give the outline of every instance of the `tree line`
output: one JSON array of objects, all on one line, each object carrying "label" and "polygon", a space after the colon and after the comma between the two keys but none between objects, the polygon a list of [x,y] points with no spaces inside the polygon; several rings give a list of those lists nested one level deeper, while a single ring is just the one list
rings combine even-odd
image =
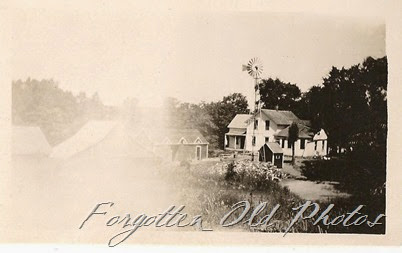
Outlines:
[{"label": "tree line", "polygon": [[[262,108],[286,110],[291,110],[301,119],[311,120],[314,129],[324,128],[329,137],[328,144],[333,152],[343,149],[349,151],[369,148],[373,150],[378,150],[383,155],[385,151],[387,130],[387,57],[375,59],[369,56],[361,64],[357,64],[347,68],[340,68],[333,67],[323,79],[322,83],[314,85],[307,92],[302,92],[297,85],[270,78],[261,80],[259,84]],[[37,80],[29,78],[25,81],[18,80],[12,82],[12,120],[14,124],[27,124],[40,126],[48,138],[51,144],[56,144],[75,132],[89,119],[113,119],[119,114],[117,107],[104,106],[97,93],[87,96],[84,92],[74,95],[70,92],[60,89],[54,80]],[[250,110],[246,97],[238,92],[224,96],[220,101],[193,103],[181,102],[174,98],[169,98],[164,102],[167,109],[168,127],[179,128],[194,128],[199,130],[211,144],[211,149],[216,148],[222,149],[224,144],[224,135],[228,130],[227,126],[236,114],[242,113],[247,114]],[[135,107],[136,103],[129,101],[130,107]]]},{"label": "tree line", "polygon": [[40,127],[51,145],[57,144],[74,134],[77,131],[90,119],[110,119],[115,117],[117,109],[103,104],[96,92],[90,98],[82,91],[78,95],[74,95],[69,91],[62,90],[54,80],[38,80],[29,78],[25,81],[19,80],[12,82],[12,123],[18,125],[34,125]]}]

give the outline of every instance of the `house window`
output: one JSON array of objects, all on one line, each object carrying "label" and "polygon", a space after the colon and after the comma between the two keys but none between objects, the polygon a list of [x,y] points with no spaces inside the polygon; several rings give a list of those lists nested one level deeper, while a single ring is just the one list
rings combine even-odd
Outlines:
[{"label": "house window", "polygon": [[300,139],[300,149],[305,149],[305,139]]},{"label": "house window", "polygon": [[269,137],[265,137],[265,141],[266,143],[269,142]]},{"label": "house window", "polygon": [[236,145],[239,145],[240,139],[241,138],[235,137],[236,143]]},{"label": "house window", "polygon": [[254,135],[252,138],[252,145],[255,146],[256,144],[256,138]]},{"label": "house window", "polygon": [[324,151],[325,145],[325,140],[323,140],[322,143],[322,151]]},{"label": "house window", "polygon": [[269,130],[270,122],[271,121],[267,120],[265,122],[265,130]]},{"label": "house window", "polygon": [[315,146],[314,150],[317,150],[317,141],[315,141]]},{"label": "house window", "polygon": [[258,120],[259,119],[255,120],[254,124],[254,128],[255,130],[258,129]]},{"label": "house window", "polygon": [[282,139],[282,143],[281,147],[284,148],[285,146],[285,139]]},{"label": "house window", "polygon": [[291,143],[288,139],[287,143],[288,142],[287,148],[291,148]]}]

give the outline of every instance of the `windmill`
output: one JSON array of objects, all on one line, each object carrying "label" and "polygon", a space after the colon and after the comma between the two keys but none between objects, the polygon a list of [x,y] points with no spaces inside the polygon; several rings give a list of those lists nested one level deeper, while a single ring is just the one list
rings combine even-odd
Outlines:
[{"label": "windmill", "polygon": [[247,71],[250,76],[255,80],[255,88],[254,86],[255,92],[255,103],[254,112],[256,113],[260,108],[260,102],[259,98],[257,101],[257,95],[259,95],[259,80],[261,76],[263,70],[263,66],[259,58],[253,58],[251,59],[250,59],[247,65],[243,65],[243,71]]},{"label": "windmill", "polygon": [[[261,76],[263,70],[263,66],[259,58],[254,58],[250,59],[247,65],[243,65],[242,68],[243,71],[247,71],[250,76],[255,80],[254,90],[255,90],[254,110],[252,120],[253,118],[253,123],[252,144],[252,161],[254,161],[254,146],[256,143],[255,133],[256,125],[256,114],[261,112],[260,107],[261,105],[259,97],[260,93],[259,86],[259,80]],[[257,98],[258,95],[258,100]]]}]

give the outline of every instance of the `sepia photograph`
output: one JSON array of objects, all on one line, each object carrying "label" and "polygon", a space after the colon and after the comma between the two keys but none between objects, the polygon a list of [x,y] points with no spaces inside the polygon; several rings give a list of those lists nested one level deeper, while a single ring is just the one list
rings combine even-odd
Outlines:
[{"label": "sepia photograph", "polygon": [[90,7],[65,3],[42,5],[29,4],[10,8],[7,67],[10,78],[5,85],[10,92],[8,162],[7,172],[2,176],[6,192],[1,197],[1,243],[94,244],[106,247],[135,244],[181,243],[180,238],[188,238],[193,244],[234,243],[254,238],[261,245],[266,245],[265,236],[273,235],[284,244],[307,234],[310,241],[321,235],[342,235],[345,241],[353,241],[354,236],[371,235],[377,243],[389,234],[387,229],[392,223],[389,217],[389,168],[387,158],[389,152],[388,37],[386,16],[352,15],[348,12],[283,11],[256,8],[246,11],[237,8],[222,10],[218,3],[209,3],[210,9],[196,6],[181,8],[173,4],[161,3],[158,7],[134,1],[130,4],[106,4]]}]

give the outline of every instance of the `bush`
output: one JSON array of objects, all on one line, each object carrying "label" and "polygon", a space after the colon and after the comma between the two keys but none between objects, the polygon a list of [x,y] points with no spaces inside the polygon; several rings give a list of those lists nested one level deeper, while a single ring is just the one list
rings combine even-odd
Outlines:
[{"label": "bush", "polygon": [[229,181],[234,180],[235,180],[235,179],[237,175],[238,174],[234,171],[235,167],[234,162],[232,162],[228,164],[227,167],[225,175],[225,180]]},{"label": "bush", "polygon": [[[382,154],[377,152],[371,152],[367,148],[365,152],[352,152],[342,157],[338,157],[331,160],[316,160],[304,161],[301,169],[302,173],[308,180],[321,181],[335,181],[340,182],[336,187],[340,190],[350,193],[352,197],[345,199],[339,199],[334,202],[336,208],[333,213],[334,216],[343,214],[348,211],[352,210],[359,205],[365,205],[364,212],[371,217],[376,216],[381,213],[385,213],[386,204],[385,197],[385,162],[381,160]],[[350,227],[336,226],[325,228],[329,233],[360,233],[381,234],[385,233],[385,224],[371,228],[364,226],[352,226]]]},{"label": "bush", "polygon": [[329,160],[314,160],[304,161],[301,167],[302,175],[306,177],[308,180],[319,181],[336,181],[340,183],[338,186],[339,190],[346,191],[354,195],[368,195],[376,189],[382,186],[385,182],[385,169],[374,162],[368,153],[366,158],[349,155],[350,156],[336,158]]}]

